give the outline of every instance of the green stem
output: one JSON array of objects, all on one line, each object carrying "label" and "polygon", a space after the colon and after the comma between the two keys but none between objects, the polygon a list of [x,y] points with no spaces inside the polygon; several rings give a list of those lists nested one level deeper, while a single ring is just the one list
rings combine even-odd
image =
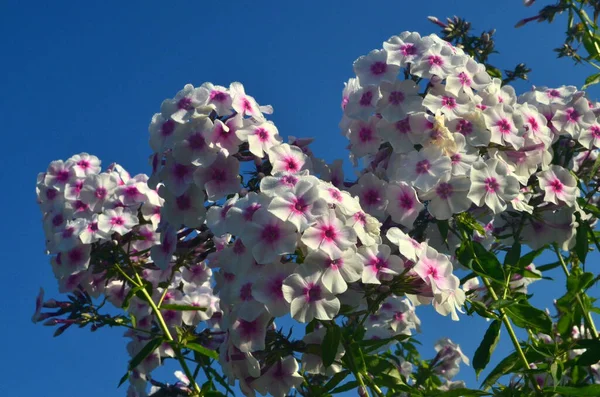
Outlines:
[{"label": "green stem", "polygon": [[[172,347],[181,366],[189,380],[192,387],[199,395],[202,395],[201,389],[194,379],[193,375],[186,362],[177,343],[172,336],[164,319],[160,310],[156,305],[148,292],[145,288],[141,288],[142,293],[151,307],[164,334]],[[143,282],[139,275],[135,273],[136,280],[138,286],[142,286]]]},{"label": "green stem", "polygon": [[[597,55],[600,55],[600,47],[595,39],[594,34],[595,33],[591,30],[588,22],[587,19],[580,8],[573,6],[572,8],[578,16],[582,24],[585,26],[586,32],[592,42],[593,42],[596,52]],[[588,55],[592,55],[594,54],[590,54]]]},{"label": "green stem", "polygon": [[365,375],[364,378],[367,382],[372,391],[374,391],[377,396],[379,397],[383,397],[385,396],[383,392],[382,391],[368,375]]},{"label": "green stem", "polygon": [[360,386],[365,393],[365,395],[366,397],[370,397],[370,396],[363,380],[362,375],[361,373],[357,372],[356,371],[355,375],[358,382]]},{"label": "green stem", "polygon": [[[585,308],[582,301],[581,296],[579,290],[575,295],[576,300],[582,312],[586,326],[594,339],[599,339],[597,328],[596,330],[595,324],[589,312]],[[570,272],[559,249],[557,245],[553,246],[555,252],[557,255],[562,268],[567,278],[570,276]]]},{"label": "green stem", "polygon": [[[501,319],[518,354],[523,365],[525,370],[530,370],[530,365],[521,347],[520,343],[508,318],[508,317],[502,307],[498,309]],[[494,301],[498,301],[499,300],[489,280],[485,277],[481,277],[491,296]],[[533,374],[529,372],[528,376],[537,394],[541,396],[542,391]]]}]

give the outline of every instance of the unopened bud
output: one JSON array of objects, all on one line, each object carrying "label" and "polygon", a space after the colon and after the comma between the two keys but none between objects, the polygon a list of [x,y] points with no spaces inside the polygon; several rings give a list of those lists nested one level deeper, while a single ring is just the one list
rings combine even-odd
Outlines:
[{"label": "unopened bud", "polygon": [[364,397],[368,396],[367,390],[366,390],[365,386],[360,386],[358,389],[358,396],[360,397]]}]

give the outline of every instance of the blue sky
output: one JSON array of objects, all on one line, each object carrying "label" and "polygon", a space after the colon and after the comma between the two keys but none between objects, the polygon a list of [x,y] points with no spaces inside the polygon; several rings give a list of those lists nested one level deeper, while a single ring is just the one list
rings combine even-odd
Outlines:
[{"label": "blue sky", "polygon": [[[438,31],[425,17],[460,15],[473,22],[475,29],[497,28],[497,54],[493,63],[502,68],[511,68],[520,61],[533,68],[529,83],[516,84],[519,93],[531,85],[581,85],[590,70],[556,58],[551,49],[560,45],[563,27],[534,24],[516,31],[514,23],[534,11],[523,7],[521,1],[429,0],[425,11],[416,2],[392,1],[304,1],[300,2],[262,1],[156,1],[54,2],[5,0],[0,3],[0,35],[4,54],[0,66],[0,80],[5,172],[0,173],[0,183],[8,189],[1,197],[4,223],[0,261],[4,267],[0,329],[6,356],[1,371],[0,394],[19,396],[100,396],[123,395],[125,389],[114,389],[126,366],[125,340],[120,329],[105,329],[95,333],[74,328],[59,338],[52,338],[53,329],[33,325],[30,320],[38,288],[43,285],[48,297],[56,295],[56,285],[44,248],[40,216],[35,200],[35,177],[51,161],[85,151],[99,156],[105,165],[117,161],[132,173],[149,172],[148,122],[164,98],[172,96],[188,82],[199,86],[204,80],[223,85],[239,80],[261,104],[272,104],[276,110],[272,118],[283,135],[318,138],[312,151],[328,160],[347,158],[346,141],[338,132],[342,84],[352,75],[352,62],[394,34],[410,29],[426,34]],[[457,324],[426,309],[417,311],[423,320],[423,355],[433,357],[433,342],[444,334],[460,344],[470,358],[486,328],[486,322],[466,318]],[[564,286],[562,275],[557,272],[558,283],[539,282],[533,290],[536,301],[549,306],[552,295],[548,290]],[[473,369],[464,367],[458,377],[476,386]],[[496,353],[497,360],[510,352],[505,333]],[[597,100],[599,90],[593,87],[589,92]]]}]

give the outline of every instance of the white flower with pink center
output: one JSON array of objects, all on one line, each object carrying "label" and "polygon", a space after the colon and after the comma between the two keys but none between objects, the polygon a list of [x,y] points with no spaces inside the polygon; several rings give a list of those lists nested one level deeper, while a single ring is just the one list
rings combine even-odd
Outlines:
[{"label": "white flower with pink center", "polygon": [[457,312],[463,313],[462,308],[466,299],[465,292],[459,288],[460,281],[453,273],[449,277],[451,280],[450,284],[457,287],[450,289],[441,289],[437,287],[437,284],[433,283],[431,284],[434,297],[432,304],[436,311],[440,314],[444,316],[451,314],[451,319],[454,321],[460,321]]},{"label": "white flower with pink center", "polygon": [[391,248],[387,245],[377,245],[373,246],[362,246],[358,249],[358,253],[364,267],[362,273],[362,282],[366,284],[380,284],[382,280],[389,280],[404,270],[404,264],[401,258],[395,255],[391,255]]},{"label": "white flower with pink center", "polygon": [[207,167],[214,161],[217,155],[217,151],[207,139],[207,135],[212,131],[214,126],[212,122],[209,118],[196,119],[182,127],[180,139],[174,144],[173,153],[173,158],[179,163],[186,165],[190,164]]},{"label": "white flower with pink center", "polygon": [[44,185],[48,187],[53,187],[60,191],[64,191],[66,185],[75,181],[76,176],[75,167],[75,163],[71,162],[64,162],[61,160],[55,160],[57,161],[52,161],[48,167],[44,177]]},{"label": "white flower with pink center", "polygon": [[453,133],[452,135],[454,142],[454,146],[455,150],[448,153],[451,161],[452,169],[452,176],[466,175],[470,172],[471,166],[479,157],[477,149],[469,145],[467,145],[465,137],[459,133]]},{"label": "white flower with pink center", "polygon": [[226,87],[215,85],[209,82],[205,82],[197,89],[201,91],[204,90],[207,92],[208,101],[207,99],[207,105],[211,106],[215,109],[216,113],[220,116],[227,116],[232,113],[231,109],[233,100],[229,91]]},{"label": "white flower with pink center", "polygon": [[301,241],[309,248],[313,250],[321,250],[333,257],[340,254],[345,250],[356,244],[356,234],[353,229],[347,226],[339,219],[338,219],[334,210],[330,210],[317,221],[316,224],[307,229],[303,234]]},{"label": "white flower with pink center", "polygon": [[423,191],[428,191],[441,180],[447,178],[451,171],[451,161],[449,157],[445,156],[439,148],[435,146],[431,146],[418,151],[411,152],[406,155],[393,155],[388,168],[388,175],[391,181],[404,181]]},{"label": "white flower with pink center", "polygon": [[238,193],[241,187],[239,176],[239,171],[240,163],[233,156],[226,157],[220,153],[210,167],[200,167],[196,169],[193,175],[193,179],[197,186],[206,190],[207,198],[212,201],[216,201],[230,194]]},{"label": "white flower with pink center", "polygon": [[180,304],[198,308],[198,310],[188,310],[182,311],[182,322],[187,325],[196,326],[201,322],[210,319],[214,311],[211,306],[214,299],[212,295],[212,289],[209,287],[204,287],[200,286],[191,294],[186,294],[181,300]]},{"label": "white flower with pink center", "polygon": [[231,228],[228,221],[227,215],[229,211],[235,204],[239,198],[239,194],[235,194],[222,205],[224,206],[217,206],[219,205],[212,206],[207,210],[206,217],[206,224],[211,230],[215,236],[221,236],[227,233]]},{"label": "white flower with pink center", "polygon": [[347,289],[347,283],[351,283],[360,280],[363,269],[363,265],[354,249],[350,249],[343,251],[340,255],[331,256],[322,251],[310,251],[303,262],[307,265],[312,266],[322,269],[322,275],[321,280],[326,288],[334,294],[339,294],[344,293]]},{"label": "white flower with pink center", "polygon": [[481,109],[476,108],[473,112],[464,115],[460,118],[450,120],[445,124],[451,132],[463,135],[468,144],[475,147],[486,146],[489,144],[491,137],[491,133],[488,129]]},{"label": "white flower with pink center", "polygon": [[265,176],[260,183],[260,189],[262,193],[271,197],[277,196],[291,189],[302,179],[306,179],[315,184],[318,184],[318,179],[313,176],[305,175],[302,172],[301,175],[285,173],[281,173],[274,176]]},{"label": "white flower with pink center", "polygon": [[328,212],[329,208],[325,200],[320,197],[318,186],[307,180],[300,180],[293,189],[273,198],[268,207],[269,212],[276,216],[283,221],[288,221],[294,225],[300,233],[306,230],[314,221]]},{"label": "white flower with pink center", "polygon": [[581,130],[578,138],[578,142],[583,146],[589,149],[600,148],[600,124],[597,122],[586,128]]},{"label": "white flower with pink center", "polygon": [[172,148],[178,135],[177,133],[182,126],[182,125],[167,117],[165,117],[160,113],[156,113],[152,118],[149,128],[150,137],[149,142],[151,149],[155,152],[161,153]]},{"label": "white flower with pink center", "polygon": [[353,64],[353,69],[357,76],[361,86],[373,85],[377,85],[385,81],[391,82],[395,81],[398,75],[400,67],[397,65],[387,63],[388,54],[386,50],[372,50],[368,55],[359,57]]},{"label": "white flower with pink center", "polygon": [[261,158],[264,157],[265,153],[272,147],[279,144],[281,141],[277,128],[270,120],[258,123],[252,122],[246,122],[247,124],[242,128],[237,130],[236,133],[239,139],[249,143],[249,149],[251,153]]},{"label": "white flower with pink center", "polygon": [[273,113],[273,108],[269,105],[263,106],[259,106],[254,98],[246,94],[243,85],[237,81],[230,84],[230,93],[232,97],[232,108],[239,114],[243,116],[248,116],[255,120],[262,122],[264,119],[264,114],[269,114]]},{"label": "white flower with pink center", "polygon": [[393,123],[406,118],[408,114],[416,112],[420,110],[422,105],[423,100],[419,94],[419,87],[411,80],[397,80],[393,82],[385,81],[381,83],[381,97],[377,104],[377,110],[387,122]]},{"label": "white flower with pink center", "polygon": [[103,209],[104,205],[112,196],[117,186],[117,178],[112,174],[106,173],[102,173],[86,179],[86,182],[83,186],[79,196],[80,200],[87,204],[93,212],[100,211]]},{"label": "white flower with pink center", "polygon": [[361,244],[365,245],[381,244],[381,238],[379,234],[381,226],[381,223],[374,217],[361,211],[359,211],[346,219],[346,226],[352,227],[361,243]]},{"label": "white flower with pink center", "polygon": [[74,163],[73,168],[76,176],[81,178],[86,177],[100,173],[101,168],[100,166],[101,162],[96,156],[85,153],[81,153],[73,156],[66,161]]},{"label": "white flower with pink center", "polygon": [[157,228],[160,221],[160,210],[164,203],[164,199],[157,194],[159,193],[154,190],[149,189],[147,192],[147,196],[148,200],[143,203],[141,208],[141,212],[144,219],[151,222],[155,230]]},{"label": "white flower with pink center", "polygon": [[445,91],[443,85],[439,85],[435,90],[430,90],[423,100],[423,106],[429,110],[432,114],[442,114],[446,116],[446,118],[452,119],[457,118],[461,115],[467,113],[472,110],[473,104],[469,97],[464,94],[456,96]]},{"label": "white flower with pink center", "polygon": [[274,174],[281,173],[297,174],[301,171],[306,170],[310,171],[312,167],[310,159],[299,147],[286,144],[282,144],[271,147],[268,151],[269,160],[273,168],[271,172]]},{"label": "white flower with pink center", "polygon": [[574,138],[578,138],[582,130],[589,128],[597,120],[594,114],[591,110],[587,98],[581,97],[569,106],[563,108],[559,108],[554,115],[551,120],[553,127],[557,129],[562,134],[567,134]]},{"label": "white flower with pink center", "polygon": [[521,125],[525,130],[524,139],[525,137],[525,145],[528,146],[543,143],[545,148],[547,148],[551,145],[553,137],[549,127],[547,125],[548,122],[544,116],[540,113],[536,107],[528,103],[524,103],[515,107],[515,116],[520,118],[517,123]]},{"label": "white flower with pink center", "polygon": [[256,380],[252,382],[252,387],[256,389],[261,395],[265,395],[269,394],[275,397],[284,397],[290,394],[291,390],[300,386],[304,382],[304,377],[298,373],[299,367],[297,362],[294,356],[288,356],[278,360],[274,363]]},{"label": "white flower with pink center", "polygon": [[349,129],[350,133],[349,138],[351,144],[350,148],[353,154],[360,158],[377,152],[381,143],[381,139],[377,132],[377,123],[380,119],[373,115],[368,122],[360,120],[354,120],[351,124]]},{"label": "white flower with pink center", "polygon": [[224,122],[217,119],[214,122],[214,126],[210,131],[206,133],[206,138],[207,142],[220,149],[223,154],[227,156],[235,154],[239,151],[239,146],[242,142],[238,137],[236,132],[244,126],[243,118],[240,114],[234,115],[236,116],[231,117]]},{"label": "white flower with pink center", "polygon": [[302,265],[298,267],[297,271],[285,279],[283,285],[283,293],[285,298],[290,304],[291,316],[298,321],[304,323],[309,322],[314,318],[321,320],[331,320],[338,314],[340,307],[340,301],[326,288],[321,279],[322,272],[319,268]]},{"label": "white flower with pink center", "polygon": [[200,110],[200,113],[208,115],[210,113],[210,109],[199,109],[200,108],[207,107],[208,101],[208,92],[194,87],[190,84],[186,84],[182,90],[178,92],[174,98],[165,100],[161,105],[161,112],[165,117],[169,117],[177,123],[184,124],[196,115],[196,111]]},{"label": "white flower with pink center", "polygon": [[250,222],[252,222],[255,213],[262,208],[266,209],[271,201],[270,197],[266,196],[263,194],[253,192],[249,192],[246,196],[236,201],[227,212],[227,224],[229,228],[227,231],[235,231],[244,230]]},{"label": "white flower with pink center", "polygon": [[120,235],[124,235],[130,231],[134,226],[138,225],[139,221],[136,215],[126,208],[120,207],[113,209],[108,209],[98,216],[98,226],[99,230],[106,234],[119,233]]},{"label": "white flower with pink center", "polygon": [[319,188],[321,196],[328,203],[341,211],[345,216],[351,216],[361,210],[359,202],[356,198],[351,196],[348,192],[339,189],[328,183],[319,182]]},{"label": "white flower with pink center", "polygon": [[155,265],[163,270],[167,269],[173,257],[177,244],[177,232],[176,228],[170,225],[166,225],[160,232],[160,243],[151,248],[151,257]]},{"label": "white flower with pink center", "polygon": [[387,231],[386,236],[389,241],[395,245],[399,247],[400,254],[411,261],[416,262],[422,251],[422,247],[420,243],[410,237],[397,227],[393,227]]},{"label": "white flower with pink center", "polygon": [[248,247],[252,247],[252,252],[256,261],[261,264],[266,264],[278,260],[281,255],[290,254],[295,251],[298,238],[295,227],[292,223],[283,221],[271,214],[265,209],[261,209],[256,212],[253,217],[252,222],[247,225],[246,229],[240,231],[244,244]]},{"label": "white flower with pink center", "polygon": [[544,201],[559,204],[559,201],[570,207],[574,205],[579,194],[579,190],[577,184],[577,179],[566,169],[557,165],[552,165],[550,168],[537,174],[540,187],[545,192]]},{"label": "white flower with pink center", "polygon": [[505,163],[496,159],[490,159],[484,162],[480,161],[474,163],[470,172],[471,186],[469,193],[467,197],[479,207],[486,205],[491,209],[494,214],[500,213],[506,209],[506,202],[510,201],[518,195],[520,186],[516,177],[509,174],[509,170]]},{"label": "white flower with pink center", "polygon": [[356,184],[350,188],[350,193],[359,198],[362,209],[372,215],[380,219],[384,217],[387,204],[386,191],[387,183],[372,173],[366,173],[360,177]]},{"label": "white flower with pink center", "polygon": [[375,112],[377,104],[381,97],[379,86],[375,85],[367,85],[362,87],[357,85],[354,90],[349,92],[348,95],[347,101],[344,106],[344,115],[353,119],[368,120],[371,115]]},{"label": "white flower with pink center", "polygon": [[426,243],[423,243],[419,259],[412,269],[416,274],[429,284],[435,285],[438,289],[445,290],[453,290],[459,287],[458,286],[457,279],[451,278],[453,268],[448,256],[440,253]]},{"label": "white flower with pink center", "polygon": [[412,228],[414,221],[425,206],[418,200],[417,193],[413,187],[404,182],[398,182],[396,183],[390,183],[387,188],[387,196],[388,202],[387,211],[390,215],[393,221],[409,228]]},{"label": "white flower with pink center", "polygon": [[437,219],[442,220],[450,219],[454,215],[470,209],[471,203],[467,198],[470,187],[470,180],[465,176],[456,176],[447,181],[441,181],[433,188],[429,191],[421,195],[422,200],[431,200],[427,207],[429,213]]},{"label": "white flower with pink center", "polygon": [[252,320],[245,319],[245,313],[241,312],[236,314],[238,316],[231,316],[230,337],[233,344],[242,352],[250,352],[264,350],[265,346],[265,341],[267,326],[272,317],[267,311],[265,311]]},{"label": "white flower with pink center", "polygon": [[454,69],[452,62],[452,58],[453,54],[451,49],[436,43],[423,53],[421,57],[411,65],[410,73],[416,76],[429,79],[433,76],[436,76],[442,79],[446,78]]},{"label": "white flower with pink center", "polygon": [[405,118],[390,124],[385,119],[381,119],[377,124],[377,130],[380,137],[385,141],[390,143],[394,151],[394,152],[403,154],[408,153],[414,150],[414,144],[411,138],[412,132],[409,117]]},{"label": "white flower with pink center", "polygon": [[103,232],[98,228],[98,215],[94,214],[91,219],[87,221],[85,228],[80,232],[79,237],[82,243],[86,244],[90,244],[97,241],[110,239],[110,235]]},{"label": "white flower with pink center", "polygon": [[177,226],[184,225],[188,227],[199,227],[204,223],[206,211],[204,204],[206,200],[203,190],[195,185],[191,185],[182,195],[178,196],[173,195],[170,191],[163,186],[158,190],[165,201],[164,205],[161,209],[161,216],[170,223]]},{"label": "white flower with pink center", "polygon": [[283,281],[295,271],[296,265],[288,263],[275,263],[266,265],[260,277],[256,281],[253,287],[253,294],[256,300],[265,305],[270,314],[274,317],[280,317],[290,312],[290,303],[284,298],[283,291]]},{"label": "white flower with pink center", "polygon": [[54,274],[58,277],[70,276],[88,269],[91,252],[91,245],[85,244],[80,244],[70,250],[59,252],[52,263]]},{"label": "white flower with pink center", "polygon": [[194,181],[194,172],[197,167],[190,164],[185,164],[179,163],[171,156],[167,154],[165,165],[161,170],[159,174],[162,181],[165,187],[176,196],[183,194]]},{"label": "white flower with pink center", "polygon": [[445,88],[447,92],[456,96],[463,93],[473,98],[473,89],[482,90],[491,83],[491,79],[484,65],[477,62],[471,58],[460,58],[467,61],[463,65],[455,68],[451,75],[447,77]]},{"label": "white flower with pink center", "polygon": [[115,191],[115,195],[124,206],[136,206],[146,201],[147,199],[147,193],[149,189],[147,182],[147,176],[143,174],[139,174],[134,177],[129,179],[124,183],[118,185]]},{"label": "white flower with pink center", "polygon": [[484,118],[487,126],[491,133],[490,142],[502,145],[510,145],[516,149],[520,149],[524,144],[524,139],[521,135],[516,125],[512,114],[504,111],[508,108],[501,105],[487,108],[484,112]]},{"label": "white flower with pink center", "polygon": [[383,43],[383,47],[387,52],[387,62],[394,65],[403,66],[413,62],[421,57],[421,55],[434,43],[428,38],[422,38],[418,32],[404,32],[399,35],[393,36],[385,42]]}]

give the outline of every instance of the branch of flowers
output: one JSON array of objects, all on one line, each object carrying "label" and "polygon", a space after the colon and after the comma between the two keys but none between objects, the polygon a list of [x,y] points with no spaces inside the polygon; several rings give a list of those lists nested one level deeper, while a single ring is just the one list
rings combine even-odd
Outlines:
[{"label": "branch of flowers", "polygon": [[[520,343],[508,318],[502,307],[498,309],[501,319],[506,328],[512,342],[524,366],[525,371],[526,370],[530,369],[530,365],[521,347]],[[481,277],[493,300],[495,301],[499,300],[489,280],[485,277]],[[541,395],[542,391],[540,387],[535,378],[534,374],[528,373],[529,378],[536,392],[536,394]]]},{"label": "branch of flowers", "polygon": [[[587,328],[595,339],[599,339],[598,333],[593,320],[589,312],[585,308],[581,299],[580,293],[578,291],[575,295],[576,300],[582,312]],[[568,277],[570,276],[570,272],[558,247],[555,243],[553,246],[555,253],[556,253],[564,273]]]},{"label": "branch of flowers", "polygon": [[[165,336],[172,347],[183,369],[185,374],[188,378],[193,389],[201,396],[202,394],[201,390],[192,375],[192,373],[185,360],[178,345],[172,336],[159,309],[148,292],[145,288],[140,288],[141,291],[154,313]],[[143,281],[137,273],[135,275],[138,287],[143,286]]]}]

